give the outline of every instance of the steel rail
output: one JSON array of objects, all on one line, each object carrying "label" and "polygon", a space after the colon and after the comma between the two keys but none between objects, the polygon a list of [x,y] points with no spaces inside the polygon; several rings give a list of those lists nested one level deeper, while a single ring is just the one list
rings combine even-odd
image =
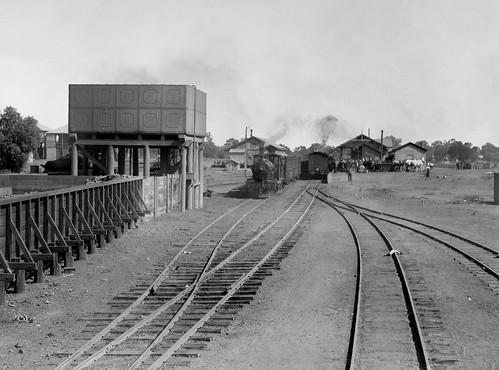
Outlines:
[{"label": "steel rail", "polygon": [[[277,249],[281,247],[284,243],[300,224],[305,216],[306,216],[316,196],[313,196],[308,205],[301,215],[288,231],[254,267],[248,272],[239,277],[231,286],[228,291],[209,311],[165,352],[148,367],[148,369],[157,369],[161,367],[163,363],[167,360],[200,328],[216,313],[217,309],[229,300],[245,282],[249,280],[262,265],[274,254]],[[297,199],[309,188],[307,187]]]},{"label": "steel rail", "polygon": [[[390,253],[393,260],[401,283],[405,301],[410,320],[415,325],[410,325],[414,341],[419,362],[422,369],[430,369],[429,357],[423,337],[421,326],[418,319],[413,298],[401,263],[396,253]],[[394,251],[393,245],[389,239],[379,226],[362,212],[357,212],[357,214],[366,220],[376,231],[381,237],[390,252]],[[352,356],[349,363],[347,358],[347,369],[352,369],[354,361]],[[336,209],[336,206],[324,199],[316,197],[333,208]],[[350,224],[349,220],[346,224]]]},{"label": "steel rail", "polygon": [[[62,369],[80,356],[97,343],[123,320],[126,316],[130,314],[131,310],[143,302],[148,295],[154,293],[165,278],[171,267],[178,257],[183,254],[183,251],[189,246],[203,233],[221,219],[250,200],[248,200],[229,210],[212,222],[192,238],[176,255],[160,274],[154,282],[146,289],[144,293],[140,296],[126,309],[121,314],[70,357],[60,364],[56,369]],[[298,196],[284,212],[254,237],[229,256],[223,261],[203,275],[203,277],[199,279],[198,284],[209,279],[215,272],[222,268],[237,255],[258,239],[276,223],[281,218],[290,210],[308,188],[308,185]],[[138,323],[132,328],[135,332],[145,325],[180,299],[191,291],[194,286],[192,285],[185,289]],[[115,340],[123,341],[124,337],[127,332]],[[252,210],[267,201],[263,200],[256,206]]]},{"label": "steel rail", "polygon": [[[240,217],[237,222],[232,225],[223,235],[218,242],[211,253],[209,258],[200,274],[198,274],[193,284],[189,285],[188,287],[166,302],[154,311],[135,324],[134,326],[127,330],[117,338],[106,345],[97,351],[84,361],[77,365],[74,369],[81,369],[89,366],[108,353],[114,348],[119,345],[146,325],[155,319],[161,314],[186,295],[189,294],[189,297],[179,309],[174,317],[166,326],[168,329],[174,319],[179,315],[179,313],[183,312],[186,306],[186,302],[192,300],[193,295],[200,285],[198,283],[201,277],[203,277],[206,270],[213,259],[216,252],[226,239],[231,232],[250,214],[257,208],[261,206],[266,201],[261,201]],[[150,344],[141,356],[150,351]],[[163,331],[160,335],[164,335]],[[155,344],[156,340],[153,343]]]},{"label": "steel rail", "polygon": [[[240,253],[256,241],[281,219],[284,215],[288,213],[292,207],[296,204],[301,197],[308,188],[308,185],[290,205],[287,209],[280,214],[277,218],[251,239],[240,247],[238,250],[232,253],[217,265],[211,269],[207,270],[213,259],[215,255],[215,251],[213,251],[208,261],[205,265],[202,275],[198,281],[196,285],[200,285],[204,282],[210,279],[217,271],[221,269],[233,259]],[[137,360],[130,368],[135,368],[140,365]],[[141,364],[145,359],[146,358],[141,358]]]},{"label": "steel rail", "polygon": [[[388,218],[384,218],[379,216],[366,214],[366,216],[390,223],[403,228],[407,229],[424,236],[441,244],[456,252],[475,264],[489,274],[499,280],[499,273],[485,263],[481,261],[465,251],[450,243],[437,237],[405,224],[392,220]],[[497,255],[497,251],[494,250],[453,233],[437,227],[431,227],[433,226],[421,222],[408,219],[402,217],[394,216],[378,211],[372,211],[364,207],[357,207],[360,209],[365,209],[372,213],[379,214],[400,219],[433,229],[448,235],[453,236],[461,240],[469,243]],[[320,192],[322,194],[327,197],[334,199],[350,208],[343,208],[358,213],[358,211],[352,203],[346,202],[341,200],[336,197]]]},{"label": "steel rail", "polygon": [[[319,197],[317,199],[334,209],[343,219],[347,225],[352,235],[356,248],[357,275],[354,302],[354,307],[352,311],[352,323],[350,331],[350,338],[347,353],[346,369],[349,370],[353,369],[354,362],[357,351],[357,336],[359,324],[359,313],[361,304],[362,280],[363,275],[362,266],[362,253],[360,241],[356,231],[353,225],[344,214],[337,206],[330,203]],[[314,196],[314,195],[309,192],[310,195]]]},{"label": "steel rail", "polygon": [[469,243],[496,255],[499,255],[499,251],[493,249],[473,240],[440,227],[438,226],[427,224],[423,222],[417,220],[411,219],[393,214],[385,212],[378,211],[370,208],[357,205],[353,203],[344,201],[336,197],[326,193],[318,191],[325,196],[336,200],[341,203],[350,205],[352,207],[365,210],[373,213],[394,218],[405,221],[417,224],[428,228],[433,229],[452,236],[456,238]]},{"label": "steel rail", "polygon": [[193,244],[196,239],[220,220],[251,200],[247,200],[230,209],[211,222],[186,243],[166,266],[157,277],[144,291],[141,295],[126,308],[123,312],[85,344],[57,366],[56,370],[62,369],[69,365],[73,361],[78,358],[99,341],[121,322],[125,317],[129,315],[132,310],[143,302],[146,297],[155,292],[157,288],[166,277],[170,271],[171,267],[180,256],[186,248]]}]

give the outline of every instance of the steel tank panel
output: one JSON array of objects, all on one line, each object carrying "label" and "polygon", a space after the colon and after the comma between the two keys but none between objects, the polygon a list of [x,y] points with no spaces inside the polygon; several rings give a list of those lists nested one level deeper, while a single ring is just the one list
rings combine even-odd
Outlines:
[{"label": "steel tank panel", "polygon": [[196,136],[206,136],[206,114],[196,111],[195,116]]},{"label": "steel tank panel", "polygon": [[206,94],[192,85],[69,85],[69,128],[71,132],[100,132],[115,133],[124,132],[128,133],[183,134],[194,135],[194,119],[196,119],[196,135],[201,136],[206,134]]},{"label": "steel tank panel", "polygon": [[161,112],[161,133],[183,133],[185,124],[185,109],[163,109]]},{"label": "steel tank panel", "polygon": [[186,107],[186,95],[187,87],[184,85],[167,85],[162,87],[162,108],[172,108],[181,109]]},{"label": "steel tank panel", "polygon": [[161,133],[160,109],[139,109],[139,132],[156,133]]},{"label": "steel tank panel", "polygon": [[187,87],[186,85],[186,108],[189,109],[195,109],[196,91],[196,87],[192,85],[188,85]]},{"label": "steel tank panel", "polygon": [[116,105],[116,86],[110,85],[94,85],[92,93],[93,97],[93,108],[114,108]]},{"label": "steel tank panel", "polygon": [[139,104],[139,86],[133,85],[118,85],[116,88],[116,106],[119,108],[137,108]]},{"label": "steel tank panel", "polygon": [[196,90],[196,99],[195,110],[202,113],[206,114],[206,107],[207,103],[206,94],[203,92],[199,90]]},{"label": "steel tank panel", "polygon": [[162,85],[143,85],[139,87],[139,108],[160,108],[162,100]]},{"label": "steel tank panel", "polygon": [[117,109],[116,114],[116,132],[139,132],[138,121],[138,113],[137,109]]},{"label": "steel tank panel", "polygon": [[114,109],[104,109],[94,108],[93,113],[93,128],[95,132],[115,132],[115,117],[116,113]]},{"label": "steel tank panel", "polygon": [[193,135],[194,133],[194,110],[190,109],[186,109],[185,112],[185,128],[184,132],[189,135]]},{"label": "steel tank panel", "polygon": [[69,132],[93,132],[92,115],[92,109],[88,108],[72,108],[69,112]]},{"label": "steel tank panel", "polygon": [[81,107],[85,107],[89,108],[92,107],[92,85],[69,85],[69,101],[70,107],[74,107],[76,108]]}]

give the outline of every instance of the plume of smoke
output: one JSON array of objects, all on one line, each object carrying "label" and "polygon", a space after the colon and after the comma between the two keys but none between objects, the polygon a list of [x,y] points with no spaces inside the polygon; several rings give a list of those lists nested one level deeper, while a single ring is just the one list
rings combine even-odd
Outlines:
[{"label": "plume of smoke", "polygon": [[339,121],[334,115],[328,115],[321,118],[315,120],[313,124],[315,130],[317,130],[318,138],[322,145],[326,145],[327,141],[333,134],[336,128]]},{"label": "plume of smoke", "polygon": [[326,145],[330,139],[335,138],[336,140],[349,138],[352,134],[349,129],[350,124],[345,121],[339,119],[332,115],[328,115],[318,118],[302,115],[293,115],[287,114],[277,117],[272,123],[271,128],[271,132],[268,138],[271,142],[278,142],[296,130],[301,130],[304,128],[312,132],[314,137],[319,141],[321,145]]},{"label": "plume of smoke", "polygon": [[293,115],[282,115],[275,119],[272,125],[272,132],[268,139],[270,142],[274,142],[276,143],[284,138],[289,132],[302,127],[306,126],[310,124],[310,119],[303,116]]}]

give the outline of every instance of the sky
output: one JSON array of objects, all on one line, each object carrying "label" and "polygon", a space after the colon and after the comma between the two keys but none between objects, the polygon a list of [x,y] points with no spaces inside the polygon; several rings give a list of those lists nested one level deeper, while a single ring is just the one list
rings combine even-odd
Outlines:
[{"label": "sky", "polygon": [[380,132],[402,138],[403,142],[448,140],[453,138],[479,146],[489,142],[499,146],[499,2],[495,0],[316,0],[312,1],[276,0],[239,1],[99,0],[0,0],[0,110],[9,105],[16,107],[23,116],[32,115],[44,126],[54,128],[68,124],[68,85],[73,83],[168,84],[192,84],[207,93],[207,128],[216,144],[221,145],[230,137],[243,138],[247,127],[257,136],[292,147],[323,141],[330,145],[337,145],[362,132],[378,139]]}]

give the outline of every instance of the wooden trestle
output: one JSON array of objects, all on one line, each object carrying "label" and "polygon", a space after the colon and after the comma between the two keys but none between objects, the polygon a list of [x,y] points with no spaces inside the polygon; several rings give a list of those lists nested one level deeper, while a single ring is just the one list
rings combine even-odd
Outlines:
[{"label": "wooden trestle", "polygon": [[54,276],[74,269],[74,259],[85,260],[87,254],[95,253],[96,247],[103,248],[109,243],[118,238],[148,212],[142,197],[142,178],[133,178],[94,183],[76,187],[21,196],[0,201],[0,304],[4,304],[6,291],[15,292],[24,292],[26,281],[43,282],[47,270]]}]

